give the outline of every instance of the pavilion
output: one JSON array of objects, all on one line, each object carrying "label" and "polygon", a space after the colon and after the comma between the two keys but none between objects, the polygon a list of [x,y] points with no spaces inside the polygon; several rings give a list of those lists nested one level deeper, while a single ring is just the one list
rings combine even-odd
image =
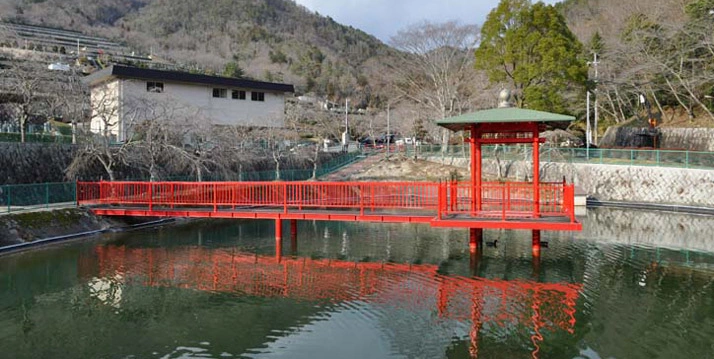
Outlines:
[{"label": "pavilion", "polygon": [[[465,131],[471,135],[467,140],[470,144],[471,158],[471,180],[466,189],[461,189],[471,194],[468,213],[453,216],[453,220],[459,220],[494,217],[494,209],[503,214],[504,219],[508,217],[510,221],[502,223],[502,228],[517,228],[522,229],[524,224],[532,223],[534,250],[540,247],[540,232],[543,222],[548,222],[549,229],[562,230],[582,230],[582,224],[575,221],[574,214],[570,214],[570,221],[558,221],[556,217],[549,217],[547,211],[551,196],[557,196],[560,201],[568,203],[574,201],[572,187],[562,183],[560,189],[550,190],[559,183],[541,183],[540,178],[540,163],[539,158],[540,144],[546,141],[538,135],[545,129],[547,123],[574,121],[576,117],[513,107],[510,102],[511,93],[504,89],[499,96],[499,108],[479,111],[436,121],[438,125],[453,131]],[[482,146],[497,144],[532,144],[533,182],[516,182],[496,183],[483,181],[482,156]],[[482,241],[482,228],[471,228],[471,241],[472,247]],[[494,190],[503,192],[493,196]],[[493,203],[494,196],[498,203]]]}]

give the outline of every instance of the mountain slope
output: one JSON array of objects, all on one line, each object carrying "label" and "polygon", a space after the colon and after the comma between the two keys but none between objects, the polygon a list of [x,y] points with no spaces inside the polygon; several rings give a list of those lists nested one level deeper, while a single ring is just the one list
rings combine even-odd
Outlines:
[{"label": "mountain slope", "polygon": [[[0,7],[7,20],[77,30],[89,34],[100,35],[124,42],[140,51],[169,60],[189,69],[205,69],[221,72],[227,63],[233,62],[248,76],[270,81],[294,82],[300,92],[314,92],[320,95],[326,95],[334,101],[360,93],[369,93],[368,86],[379,78],[379,57],[388,55],[392,50],[374,37],[356,29],[338,24],[330,18],[313,13],[289,0],[216,0],[209,2],[185,0],[6,0]],[[369,95],[365,95],[361,102],[369,102]]]}]

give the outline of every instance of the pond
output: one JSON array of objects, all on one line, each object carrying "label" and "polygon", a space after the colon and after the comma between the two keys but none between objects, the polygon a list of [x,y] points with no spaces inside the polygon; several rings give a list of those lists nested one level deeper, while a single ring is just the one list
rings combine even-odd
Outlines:
[{"label": "pond", "polygon": [[[48,248],[0,257],[0,357],[7,358],[579,358],[713,358],[714,350],[714,241],[711,236],[713,217],[602,208],[588,211],[582,233],[544,232],[541,240],[547,242],[539,258],[532,258],[529,232],[485,230],[485,243],[475,254],[469,251],[467,230],[437,229],[424,225],[298,221],[297,234],[276,248],[273,221],[192,221],[141,231],[111,234]],[[291,233],[287,222],[283,233]]]}]

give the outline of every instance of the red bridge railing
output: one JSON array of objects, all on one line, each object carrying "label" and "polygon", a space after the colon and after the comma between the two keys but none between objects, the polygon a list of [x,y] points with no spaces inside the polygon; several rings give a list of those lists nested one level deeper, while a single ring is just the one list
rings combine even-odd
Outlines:
[{"label": "red bridge railing", "polygon": [[[532,183],[506,182],[483,183],[477,190],[470,183],[446,182],[437,183],[421,182],[103,182],[78,182],[77,187],[77,200],[80,205],[148,206],[150,211],[157,207],[166,208],[189,207],[210,208],[214,211],[223,210],[247,210],[259,208],[280,209],[285,213],[292,211],[342,209],[358,210],[362,213],[379,210],[415,210],[422,214],[432,214],[440,218],[452,215],[466,215],[507,219],[540,216],[567,216],[574,222],[574,186],[561,183],[542,183],[539,188],[539,202],[534,202],[534,188]],[[480,194],[474,202],[473,193]]]}]

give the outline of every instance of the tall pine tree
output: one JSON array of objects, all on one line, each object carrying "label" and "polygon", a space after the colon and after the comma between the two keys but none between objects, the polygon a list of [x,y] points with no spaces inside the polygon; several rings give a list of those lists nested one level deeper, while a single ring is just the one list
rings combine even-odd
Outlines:
[{"label": "tall pine tree", "polygon": [[527,0],[502,0],[497,7],[489,14],[481,32],[481,43],[475,52],[477,68],[486,71],[491,82],[496,83],[506,82],[515,90],[518,107],[557,112],[568,112],[565,92],[581,91],[587,78],[587,61],[581,57],[582,46],[573,33],[569,29],[564,18],[555,7],[541,3],[532,4]]}]

